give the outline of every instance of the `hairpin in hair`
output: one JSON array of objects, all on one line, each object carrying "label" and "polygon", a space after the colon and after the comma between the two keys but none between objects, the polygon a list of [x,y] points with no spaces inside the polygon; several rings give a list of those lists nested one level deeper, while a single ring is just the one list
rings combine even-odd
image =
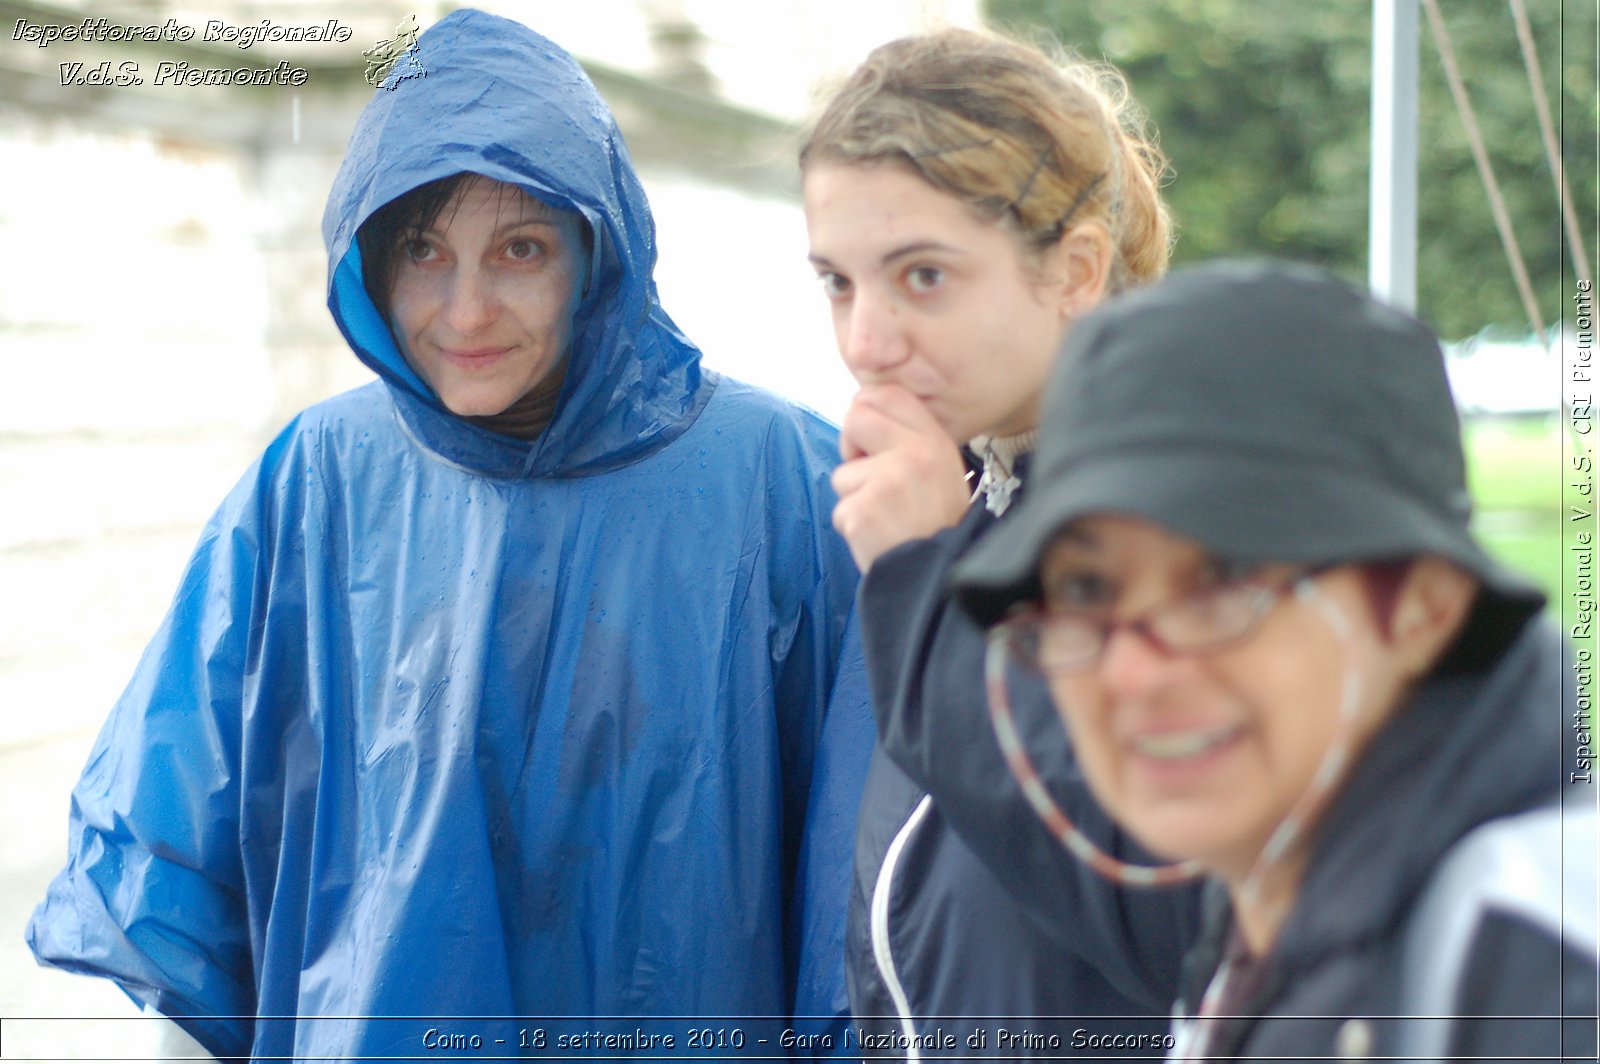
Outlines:
[{"label": "hairpin in hair", "polygon": [[1102,172],[1087,183],[1080,191],[1066,211],[1055,224],[1055,229],[1064,231],[1067,224],[1100,183],[1106,178],[1106,173]]},{"label": "hairpin in hair", "polygon": [[1020,215],[1020,205],[1031,190],[1032,185],[1042,169],[1052,150],[1052,146],[1046,145],[1039,155],[1033,168],[1020,190],[1009,205],[1008,209]]},{"label": "hairpin in hair", "polygon": [[988,147],[994,143],[993,137],[978,141],[965,144],[933,148],[923,151],[908,153],[909,158],[916,160],[955,152]]}]

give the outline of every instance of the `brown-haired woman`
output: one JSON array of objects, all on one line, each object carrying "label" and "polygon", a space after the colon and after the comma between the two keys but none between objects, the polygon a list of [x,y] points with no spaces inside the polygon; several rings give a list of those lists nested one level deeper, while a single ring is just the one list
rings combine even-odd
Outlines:
[{"label": "brown-haired woman", "polygon": [[[982,632],[947,601],[947,573],[1026,489],[1028,458],[1047,376],[1073,320],[1115,292],[1160,276],[1169,259],[1169,218],[1158,190],[1164,163],[1117,72],[1103,66],[1053,61],[1035,48],[986,34],[953,30],[895,41],[876,50],[829,101],[801,151],[811,257],[831,305],[840,353],[861,387],[845,417],[834,520],[866,575],[859,601],[880,735],[861,814],[848,943],[852,1007],[876,1051],[1014,1056],[1035,1051],[1149,1049],[1164,1045],[1160,1020],[1084,1023],[1079,1017],[1164,1017],[1177,988],[1178,964],[1193,928],[1192,891],[1141,893],[1096,886],[1031,817],[1013,815],[1022,800],[990,735],[984,713]],[[1101,844],[1117,852],[1126,847],[1081,787],[1064,742],[1043,771]],[[1061,867],[1036,896],[1006,893],[985,866],[1006,859]],[[955,1036],[948,1017],[989,1017]]]}]

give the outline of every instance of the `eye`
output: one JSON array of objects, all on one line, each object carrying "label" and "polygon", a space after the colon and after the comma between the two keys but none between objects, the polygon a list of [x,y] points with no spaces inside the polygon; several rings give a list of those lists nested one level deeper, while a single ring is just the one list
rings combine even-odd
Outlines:
[{"label": "eye", "polygon": [[1190,586],[1191,592],[1202,594],[1233,583],[1247,575],[1244,569],[1213,555],[1207,555],[1199,561],[1192,573]]},{"label": "eye", "polygon": [[541,245],[531,239],[521,238],[510,241],[506,247],[506,256],[514,260],[521,261],[533,260],[540,257],[544,251]]},{"label": "eye", "polygon": [[917,266],[909,270],[906,275],[905,282],[910,291],[921,294],[929,292],[941,285],[944,279],[944,274],[942,270],[936,267],[928,266]]},{"label": "eye", "polygon": [[1071,613],[1104,612],[1112,605],[1115,597],[1115,589],[1112,583],[1101,574],[1088,570],[1062,572],[1051,577],[1046,592],[1046,599],[1049,610],[1054,613]]},{"label": "eye", "polygon": [[1227,559],[1213,555],[1207,555],[1198,566],[1193,579],[1193,587],[1197,590],[1224,589],[1250,582],[1263,571],[1259,564]]},{"label": "eye", "polygon": [[838,300],[848,295],[851,289],[851,283],[848,278],[833,272],[825,271],[818,274],[818,279],[826,297],[831,300]]},{"label": "eye", "polygon": [[437,250],[427,241],[420,237],[409,237],[402,240],[401,251],[405,258],[413,262],[425,262],[437,257]]},{"label": "eye", "polygon": [[1261,589],[1257,579],[1262,571],[1261,566],[1209,556],[1203,560],[1194,578],[1190,591],[1169,608],[1174,621],[1187,624],[1210,623],[1222,618],[1232,618],[1249,609],[1259,596]]}]

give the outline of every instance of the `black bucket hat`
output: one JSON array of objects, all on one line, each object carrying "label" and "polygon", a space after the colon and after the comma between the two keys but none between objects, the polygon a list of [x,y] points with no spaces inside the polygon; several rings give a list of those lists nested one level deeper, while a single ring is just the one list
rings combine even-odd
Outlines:
[{"label": "black bucket hat", "polygon": [[1040,556],[1064,524],[1088,514],[1113,513],[1143,518],[1198,541],[1220,558],[1246,563],[1285,562],[1312,566],[1439,555],[1475,574],[1483,584],[1475,619],[1512,632],[1543,604],[1543,594],[1487,556],[1468,530],[1471,511],[1458,420],[1437,338],[1421,323],[1320,270],[1287,263],[1248,260],[1192,268],[1112,301],[1075,325],[1047,389],[1039,443],[1022,500],[952,574],[958,602],[981,624],[994,624],[1017,602],[1038,600]]}]

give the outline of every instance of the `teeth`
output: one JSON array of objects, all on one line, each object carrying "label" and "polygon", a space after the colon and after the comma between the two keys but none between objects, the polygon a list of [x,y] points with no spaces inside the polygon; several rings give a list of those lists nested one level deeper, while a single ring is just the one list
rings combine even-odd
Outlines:
[{"label": "teeth", "polygon": [[1160,759],[1178,759],[1194,757],[1205,752],[1230,737],[1234,730],[1231,726],[1205,731],[1179,732],[1138,736],[1133,739],[1133,747],[1141,754]]}]

